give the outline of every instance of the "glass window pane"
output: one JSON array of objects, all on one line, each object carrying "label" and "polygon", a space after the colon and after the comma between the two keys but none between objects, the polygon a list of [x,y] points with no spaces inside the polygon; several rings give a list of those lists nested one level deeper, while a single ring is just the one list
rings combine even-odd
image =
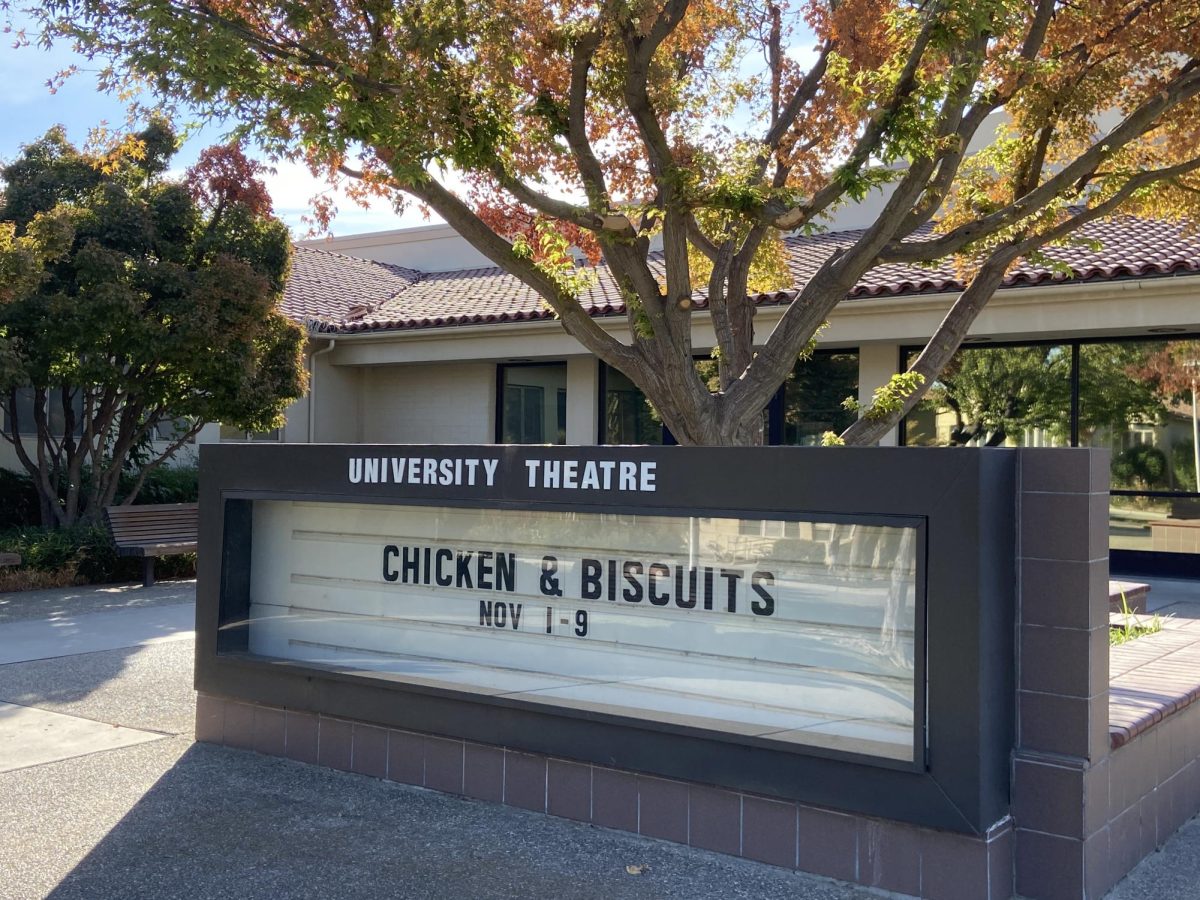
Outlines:
[{"label": "glass window pane", "polygon": [[258,432],[249,432],[234,426],[222,424],[220,428],[220,441],[279,441],[283,438],[281,428]]},{"label": "glass window pane", "polygon": [[853,422],[856,414],[842,406],[847,397],[857,397],[859,365],[857,352],[817,352],[809,360],[798,360],[784,386],[784,418],[780,441],[786,445],[819,445],[823,434],[830,431],[839,434]]},{"label": "glass window pane", "polygon": [[905,420],[905,442],[911,446],[1019,446],[1042,447],[1070,446],[1071,347],[1067,345],[1035,345],[1010,347],[961,348],[931,388],[924,401]]},{"label": "glass window pane", "polygon": [[[1080,349],[1080,443],[1085,446],[1108,447],[1112,454],[1111,489],[1127,493],[1112,495],[1110,509],[1111,544],[1112,548],[1178,553],[1200,553],[1200,499],[1195,496],[1199,464],[1193,433],[1193,376],[1200,376],[1200,366],[1190,366],[1200,360],[1200,341],[1154,341],[1083,344]],[[1184,494],[1177,497],[1151,497],[1148,492]]]},{"label": "glass window pane", "polygon": [[[918,561],[917,529],[900,525],[739,518],[273,501],[254,502],[249,625],[249,652],[452,689],[739,734],[768,742],[821,747],[911,761],[915,743]],[[554,595],[543,592],[548,554],[556,560]]]},{"label": "glass window pane", "polygon": [[1196,491],[1195,447],[1193,443],[1191,377],[1187,364],[1194,359],[1200,362],[1200,341],[1141,341],[1081,345],[1080,352],[1080,444],[1089,446],[1110,448],[1113,456],[1111,487],[1117,490]]},{"label": "glass window pane", "polygon": [[[37,429],[34,418],[34,389],[30,387],[16,389],[15,417],[21,434],[36,434]],[[5,422],[6,430],[11,430],[11,423]]]},{"label": "glass window pane", "polygon": [[529,444],[566,444],[566,363],[545,365],[508,365],[500,368],[502,406],[500,443]]},{"label": "glass window pane", "polygon": [[[159,421],[155,427],[155,441],[175,441],[184,433],[192,427],[193,421],[187,418],[170,418]],[[189,443],[194,442],[194,437],[189,439]]]},{"label": "glass window pane", "polygon": [[660,445],[663,441],[663,432],[661,420],[645,396],[627,376],[610,366],[605,373],[605,389],[603,401],[604,418],[602,441],[607,444],[645,444]]}]

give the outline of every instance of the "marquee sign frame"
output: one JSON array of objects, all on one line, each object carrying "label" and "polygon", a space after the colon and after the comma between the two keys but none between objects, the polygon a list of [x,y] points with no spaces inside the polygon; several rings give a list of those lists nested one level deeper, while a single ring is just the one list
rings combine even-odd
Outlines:
[{"label": "marquee sign frame", "polygon": [[[1013,607],[1016,522],[1016,453],[996,449],[571,447],[333,445],[202,445],[196,687],[207,693],[715,785],[968,833],[980,833],[1004,814],[1008,801],[1008,752],[1013,742]],[[688,725],[417,684],[387,673],[355,671],[254,655],[248,645],[254,502],[264,500],[725,517],[914,526],[918,535],[913,763],[800,745],[792,746]]]}]

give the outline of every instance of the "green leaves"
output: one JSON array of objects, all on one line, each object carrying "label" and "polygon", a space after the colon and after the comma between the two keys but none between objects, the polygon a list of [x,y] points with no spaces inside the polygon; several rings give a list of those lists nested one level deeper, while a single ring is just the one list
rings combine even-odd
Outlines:
[{"label": "green leaves", "polygon": [[103,493],[158,422],[183,417],[194,423],[217,420],[253,431],[275,426],[286,404],[304,393],[303,333],[277,310],[291,255],[288,230],[264,208],[265,190],[235,153],[224,147],[223,165],[205,170],[205,191],[163,178],[176,142],[172,132],[158,123],[117,143],[119,161],[110,150],[86,154],[69,145],[61,132],[51,132],[1,171],[5,184],[0,219],[0,408],[11,402],[11,391],[32,386],[47,396],[70,396],[80,404],[77,430],[46,421],[26,467],[51,473],[44,484],[68,486],[65,494],[46,499],[69,522],[85,499],[69,489],[84,464],[94,471],[95,490]]},{"label": "green leaves", "polygon": [[871,402],[865,407],[852,397],[847,397],[842,406],[848,410],[860,412],[865,418],[873,420],[884,419],[903,408],[905,401],[925,383],[924,376],[916,372],[906,372],[893,375],[886,384],[879,386],[874,390]]}]

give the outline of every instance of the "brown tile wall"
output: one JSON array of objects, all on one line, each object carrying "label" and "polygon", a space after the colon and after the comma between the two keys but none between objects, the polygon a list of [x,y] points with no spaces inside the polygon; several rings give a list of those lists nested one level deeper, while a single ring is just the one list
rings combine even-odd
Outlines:
[{"label": "brown tile wall", "polygon": [[1020,572],[1017,611],[1017,743],[1012,772],[1012,814],[1015,825],[1015,891],[1040,900],[1074,900],[1101,896],[1106,854],[1097,838],[1107,819],[1095,812],[1102,804],[1107,813],[1108,711],[1108,455],[1076,451],[1026,450],[1020,462],[1018,562]]},{"label": "brown tile wall", "polygon": [[1167,717],[1114,752],[1110,745],[1110,650],[1108,640],[1108,455],[1050,451],[1026,451],[1021,457],[1018,630],[1018,701],[1017,746],[1011,775],[1015,849],[1015,890],[1035,900],[1098,900],[1135,865],[1200,808],[1200,707],[1192,706]]},{"label": "brown tile wall", "polygon": [[550,814],[934,900],[1005,900],[1013,894],[1013,834],[1007,820],[985,837],[975,838],[825,810],[770,798],[467,742],[425,735],[310,713],[280,710],[202,694],[197,699],[196,740],[247,749]]}]

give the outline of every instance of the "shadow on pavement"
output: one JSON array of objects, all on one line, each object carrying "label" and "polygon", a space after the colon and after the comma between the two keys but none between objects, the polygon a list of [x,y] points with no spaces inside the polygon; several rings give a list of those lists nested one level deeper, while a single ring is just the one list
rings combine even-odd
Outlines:
[{"label": "shadow on pavement", "polygon": [[140,645],[106,651],[14,663],[0,666],[0,700],[27,706],[56,706],[81,702],[108,683],[125,674],[131,658],[144,649]]},{"label": "shadow on pavement", "polygon": [[[195,743],[49,895],[54,900],[81,898],[252,897],[275,898],[397,897],[410,898],[738,898],[866,898],[866,893],[837,883],[552,818],[236,750]],[[625,865],[650,865],[646,875],[629,876]]]},{"label": "shadow on pavement", "polygon": [[82,585],[77,587],[0,593],[0,624],[29,619],[50,619],[96,612],[194,601],[196,583],[194,578],[174,581],[161,581],[147,589],[140,584]]}]

